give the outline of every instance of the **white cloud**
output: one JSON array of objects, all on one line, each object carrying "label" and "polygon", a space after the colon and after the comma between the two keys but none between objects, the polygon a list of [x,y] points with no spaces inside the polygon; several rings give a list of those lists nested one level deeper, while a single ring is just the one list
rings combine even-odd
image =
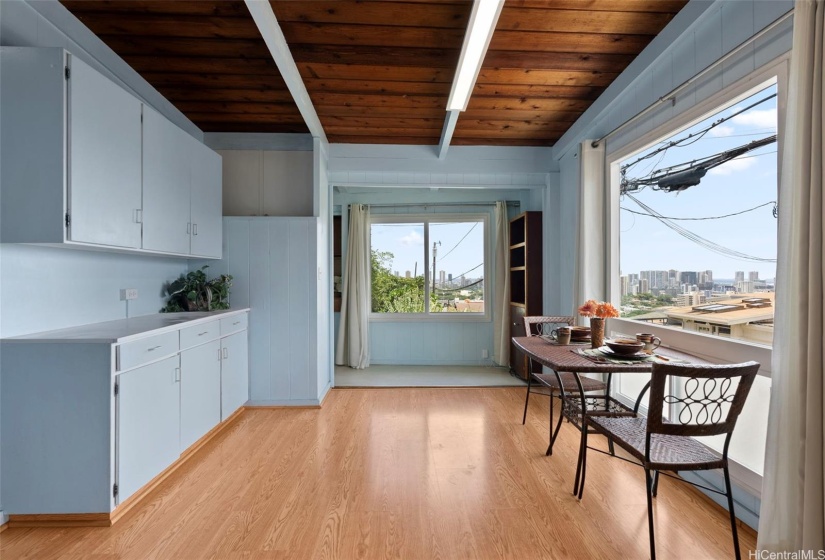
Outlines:
[{"label": "white cloud", "polygon": [[402,237],[400,239],[401,244],[406,246],[423,245],[423,237],[417,232],[413,230],[409,234]]},{"label": "white cloud", "polygon": [[739,172],[740,172],[754,165],[756,162],[755,158],[747,158],[743,159],[733,159],[717,167],[710,170],[708,174],[715,175],[727,176]]},{"label": "white cloud", "polygon": [[776,108],[772,108],[761,110],[755,109],[734,117],[730,122],[740,125],[763,129],[775,129],[777,125],[777,112]]},{"label": "white cloud", "polygon": [[724,137],[729,136],[735,133],[735,129],[733,127],[725,125],[719,125],[709,130],[708,134],[709,136],[718,137]]}]

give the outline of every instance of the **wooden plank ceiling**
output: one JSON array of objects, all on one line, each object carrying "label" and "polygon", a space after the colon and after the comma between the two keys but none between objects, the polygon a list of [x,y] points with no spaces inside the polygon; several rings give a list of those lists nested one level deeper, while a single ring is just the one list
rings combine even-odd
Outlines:
[{"label": "wooden plank ceiling", "polygon": [[[330,142],[438,144],[446,112],[446,104],[471,9],[471,0],[369,0],[270,0]],[[459,117],[452,143],[462,145],[552,145],[687,2],[687,0],[506,0],[467,111]],[[308,132],[243,2],[226,1],[90,0],[62,0],[63,4],[204,131]]]},{"label": "wooden plank ceiling", "polygon": [[203,131],[302,133],[309,131],[243,0],[60,0],[67,8]]}]

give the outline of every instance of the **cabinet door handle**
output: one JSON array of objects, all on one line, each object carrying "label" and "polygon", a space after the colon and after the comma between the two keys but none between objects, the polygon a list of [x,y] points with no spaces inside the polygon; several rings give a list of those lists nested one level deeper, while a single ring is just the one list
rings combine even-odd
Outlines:
[{"label": "cabinet door handle", "polygon": [[179,368],[175,368],[175,382],[180,382],[181,378],[181,369]]},{"label": "cabinet door handle", "polygon": [[199,335],[197,336],[202,336],[206,334],[208,334],[209,331],[205,331],[197,334]]},{"label": "cabinet door handle", "polygon": [[233,322],[233,326],[240,324],[240,321],[235,321],[237,322]]},{"label": "cabinet door handle", "polygon": [[142,209],[135,209],[134,213],[134,217],[135,223],[142,223]]},{"label": "cabinet door handle", "polygon": [[228,358],[228,348],[223,348],[223,358],[226,359]]},{"label": "cabinet door handle", "polygon": [[187,226],[186,233],[189,234],[191,233],[191,222],[187,222]]},{"label": "cabinet door handle", "polygon": [[195,222],[192,226],[193,231],[193,235],[196,236],[198,235],[197,225]]},{"label": "cabinet door handle", "polygon": [[147,349],[148,352],[151,352],[162,347],[163,346],[159,345]]},{"label": "cabinet door handle", "polygon": [[220,347],[217,351],[217,360],[220,361],[221,361],[222,357],[221,355],[221,351]]}]

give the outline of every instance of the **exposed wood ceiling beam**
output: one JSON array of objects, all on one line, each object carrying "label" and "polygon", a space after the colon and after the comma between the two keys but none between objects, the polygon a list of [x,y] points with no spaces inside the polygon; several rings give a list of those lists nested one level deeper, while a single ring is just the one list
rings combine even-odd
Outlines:
[{"label": "exposed wood ceiling beam", "polygon": [[323,127],[313,105],[297,66],[293,58],[276,17],[268,0],[244,0],[256,24],[303,118],[312,135],[327,142],[327,138]]},{"label": "exposed wood ceiling beam", "polygon": [[447,150],[451,142],[460,113],[458,110],[447,111],[444,123],[438,150],[439,159],[444,159],[446,156]]}]

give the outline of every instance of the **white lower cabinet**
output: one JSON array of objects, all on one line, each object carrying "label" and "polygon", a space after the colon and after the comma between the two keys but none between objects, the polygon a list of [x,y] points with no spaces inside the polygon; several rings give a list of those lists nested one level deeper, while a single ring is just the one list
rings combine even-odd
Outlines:
[{"label": "white lower cabinet", "polygon": [[76,523],[73,514],[110,514],[179,459],[183,454],[248,400],[247,309],[209,314],[158,314],[0,340],[0,439],[4,450],[0,458],[4,512],[13,515],[49,515],[49,524]]},{"label": "white lower cabinet", "polygon": [[181,360],[180,405],[180,452],[184,451],[202,437],[221,421],[221,348],[218,339],[209,343],[182,351],[180,356]]},{"label": "white lower cabinet", "polygon": [[177,459],[180,453],[180,365],[179,356],[175,356],[135,369],[119,375],[117,417],[118,483],[117,501],[121,502],[142,487]]},{"label": "white lower cabinet", "polygon": [[247,330],[244,330],[221,339],[221,353],[222,357],[221,372],[221,420],[225,420],[248,401],[249,395],[248,348]]}]

